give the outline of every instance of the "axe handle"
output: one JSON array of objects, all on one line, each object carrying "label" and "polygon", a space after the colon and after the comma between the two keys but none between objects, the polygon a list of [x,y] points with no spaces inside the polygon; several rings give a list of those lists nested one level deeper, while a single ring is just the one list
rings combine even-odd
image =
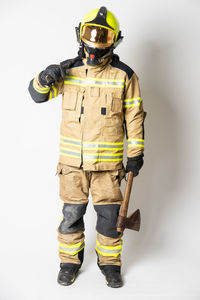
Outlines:
[{"label": "axe handle", "polygon": [[[119,218],[122,217],[126,217],[127,215],[128,208],[129,202],[131,191],[133,180],[133,172],[129,171],[131,172],[128,172],[128,176],[126,185],[124,194],[124,198],[121,206]],[[117,231],[119,232],[123,232],[124,228],[117,227]]]}]

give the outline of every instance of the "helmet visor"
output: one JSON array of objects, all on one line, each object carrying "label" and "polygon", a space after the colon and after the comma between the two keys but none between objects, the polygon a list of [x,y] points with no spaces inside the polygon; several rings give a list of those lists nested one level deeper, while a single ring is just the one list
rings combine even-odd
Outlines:
[{"label": "helmet visor", "polygon": [[84,42],[92,47],[102,48],[109,47],[114,43],[114,40],[115,36],[114,32],[106,28],[101,27],[97,26],[89,26],[89,25],[83,27],[82,35],[81,37]]}]

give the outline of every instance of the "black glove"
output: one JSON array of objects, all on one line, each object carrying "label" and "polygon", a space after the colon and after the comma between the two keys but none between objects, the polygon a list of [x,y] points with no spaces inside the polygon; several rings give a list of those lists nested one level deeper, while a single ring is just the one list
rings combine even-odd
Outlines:
[{"label": "black glove", "polygon": [[132,171],[135,178],[139,173],[139,171],[142,167],[144,162],[143,159],[144,154],[140,155],[136,157],[128,158],[127,162],[126,171],[127,172]]},{"label": "black glove", "polygon": [[59,81],[59,80],[61,77],[61,69],[60,65],[49,65],[45,70],[40,73],[38,78],[39,82],[42,86],[50,86],[55,82]]}]

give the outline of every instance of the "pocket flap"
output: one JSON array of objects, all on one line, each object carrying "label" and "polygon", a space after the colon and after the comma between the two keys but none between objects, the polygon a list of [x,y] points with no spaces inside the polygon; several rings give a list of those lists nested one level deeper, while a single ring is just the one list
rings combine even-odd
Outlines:
[{"label": "pocket flap", "polygon": [[112,112],[122,112],[122,100],[119,98],[113,98],[112,101],[112,107],[111,108]]},{"label": "pocket flap", "polygon": [[65,175],[69,174],[72,170],[70,167],[64,164],[59,162],[57,166],[57,174],[60,175]]},{"label": "pocket flap", "polygon": [[77,91],[66,91],[64,94],[63,104],[63,108],[69,110],[74,110],[76,109],[77,97]]},{"label": "pocket flap", "polygon": [[106,98],[106,103],[108,107],[111,112],[116,113],[122,112],[123,106],[123,102],[121,98],[119,97],[114,96],[116,95],[112,95],[112,93],[107,93]]}]

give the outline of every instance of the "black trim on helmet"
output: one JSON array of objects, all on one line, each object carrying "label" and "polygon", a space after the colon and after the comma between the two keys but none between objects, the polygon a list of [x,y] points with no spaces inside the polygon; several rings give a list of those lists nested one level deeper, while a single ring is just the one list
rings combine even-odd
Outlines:
[{"label": "black trim on helmet", "polygon": [[102,6],[99,10],[97,16],[95,17],[96,18],[90,21],[85,23],[85,24],[89,24],[91,23],[99,25],[105,26],[113,30],[115,29],[109,25],[106,20],[107,10],[107,8]]},{"label": "black trim on helmet", "polygon": [[113,49],[115,49],[122,41],[124,37],[122,35],[120,30],[116,41],[113,46]]},{"label": "black trim on helmet", "polygon": [[77,41],[80,45],[80,35],[81,21],[78,26],[75,27],[76,37],[77,37]]}]

